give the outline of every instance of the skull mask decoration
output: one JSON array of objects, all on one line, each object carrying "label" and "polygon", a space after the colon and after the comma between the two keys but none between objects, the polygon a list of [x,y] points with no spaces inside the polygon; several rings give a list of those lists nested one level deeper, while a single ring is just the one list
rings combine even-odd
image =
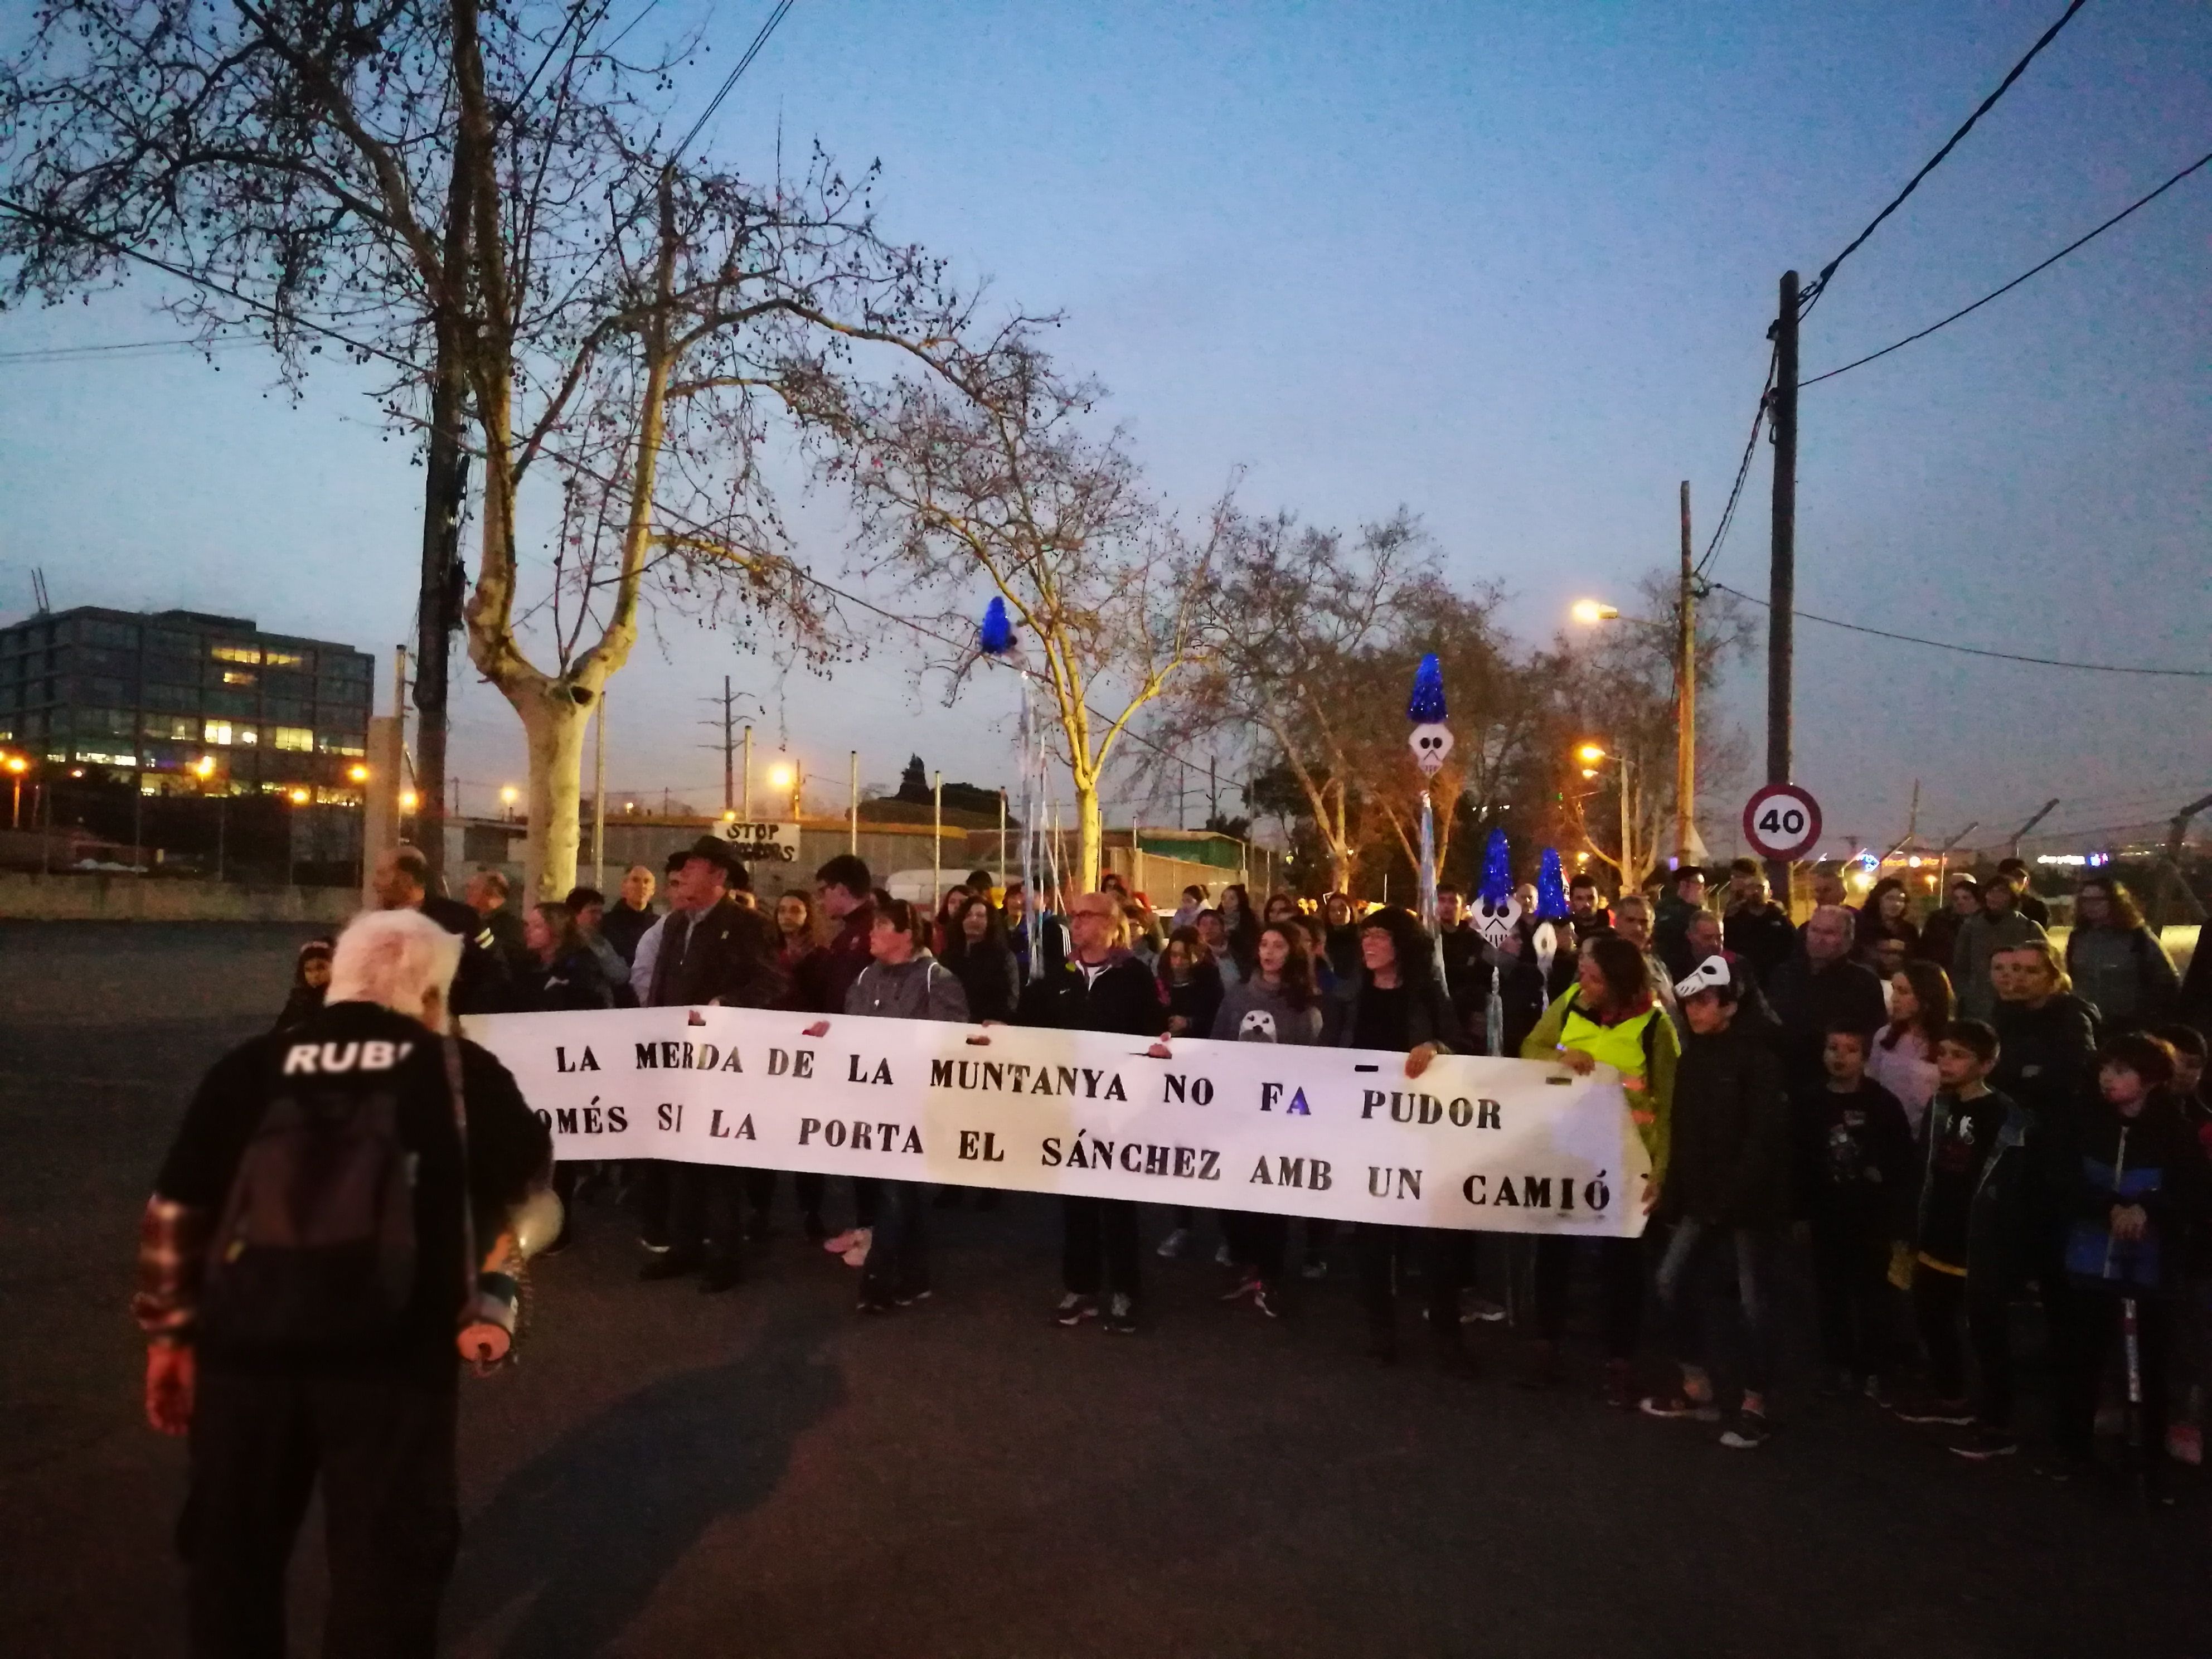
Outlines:
[{"label": "skull mask decoration", "polygon": [[1447,726],[1439,722],[1415,726],[1409,734],[1408,742],[1417,766],[1425,775],[1433,777],[1443,764],[1454,747],[1454,736]]},{"label": "skull mask decoration", "polygon": [[1510,895],[1501,899],[1478,897],[1473,908],[1473,921],[1475,930],[1486,943],[1495,948],[1504,949],[1513,938],[1515,928],[1522,914],[1522,906]]}]

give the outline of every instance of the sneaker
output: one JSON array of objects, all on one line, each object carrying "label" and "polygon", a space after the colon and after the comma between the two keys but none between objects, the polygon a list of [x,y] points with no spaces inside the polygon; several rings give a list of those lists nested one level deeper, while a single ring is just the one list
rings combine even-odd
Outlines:
[{"label": "sneaker", "polygon": [[1218,1246],[1215,1254],[1214,1260],[1216,1265],[1224,1267],[1232,1267],[1236,1265],[1231,1255],[1228,1244],[1224,1242]]},{"label": "sneaker", "polygon": [[662,1255],[667,1254],[672,1247],[667,1242],[657,1242],[650,1237],[641,1236],[640,1243],[646,1250],[656,1255]]},{"label": "sneaker", "polygon": [[659,1254],[640,1268],[638,1277],[643,1282],[659,1282],[683,1277],[698,1269],[701,1265],[700,1258],[694,1253],[673,1251],[665,1245]]},{"label": "sneaker", "polygon": [[1863,1392],[1867,1400],[1879,1408],[1888,1409],[1893,1404],[1893,1398],[1887,1384],[1879,1374],[1869,1374],[1865,1380]]},{"label": "sneaker", "polygon": [[1134,1334],[1138,1328],[1133,1298],[1126,1293],[1116,1292],[1110,1297],[1103,1322],[1103,1328],[1112,1334]]},{"label": "sneaker", "polygon": [[1632,1364],[1627,1360],[1615,1359],[1607,1361],[1604,1370],[1602,1391],[1605,1402],[1613,1408],[1626,1411],[1638,1409],[1638,1397]]},{"label": "sneaker", "polygon": [[1952,1454],[1971,1461],[1984,1462],[2018,1453],[2020,1443],[2017,1438],[2008,1431],[1986,1425],[1977,1424],[1971,1428],[1966,1436],[1948,1448]]},{"label": "sneaker", "polygon": [[1272,1291],[1261,1282],[1254,1291],[1252,1298],[1254,1308],[1266,1316],[1272,1319],[1282,1316],[1279,1293]]},{"label": "sneaker", "polygon": [[1184,1252],[1190,1240],[1190,1229],[1179,1226],[1175,1228],[1164,1238],[1157,1248],[1156,1253],[1160,1258],[1172,1260],[1180,1257]]},{"label": "sneaker", "polygon": [[1720,1445],[1733,1449],[1754,1449],[1763,1445],[1772,1435],[1772,1425],[1762,1412],[1743,1411],[1738,1413],[1733,1425],[1718,1437]]},{"label": "sneaker", "polygon": [[927,1287],[902,1291],[895,1294],[892,1299],[896,1306],[902,1308],[908,1307],[931,1299],[933,1292]]},{"label": "sneaker", "polygon": [[1479,1297],[1466,1299],[1461,1316],[1461,1324],[1501,1322],[1507,1317],[1507,1310],[1500,1304]]},{"label": "sneaker", "polygon": [[855,1304],[855,1312],[863,1315],[884,1316],[895,1311],[892,1300],[877,1293],[863,1293]]},{"label": "sneaker", "polygon": [[1257,1274],[1252,1274],[1244,1277],[1232,1288],[1221,1295],[1218,1299],[1224,1303],[1235,1303],[1249,1297],[1258,1297],[1262,1291],[1264,1285]]},{"label": "sneaker", "polygon": [[2203,1440],[2202,1429],[2195,1424],[2176,1424],[2169,1426],[2164,1441],[2166,1455],[2173,1461],[2192,1467],[2201,1466],[2203,1455]]},{"label": "sneaker", "polygon": [[1686,1419],[1704,1422],[1718,1422],[1723,1413],[1711,1398],[1694,1400],[1679,1387],[1660,1395],[1644,1396],[1638,1401],[1638,1409],[1642,1414],[1663,1420]]},{"label": "sneaker", "polygon": [[1325,1259],[1313,1258],[1304,1261],[1300,1268],[1301,1278],[1309,1281],[1318,1281],[1327,1279],[1329,1269]]},{"label": "sneaker", "polygon": [[856,1228],[852,1231],[853,1243],[841,1255],[845,1266],[856,1268],[861,1267],[867,1260],[872,1239],[872,1230],[869,1228]]},{"label": "sneaker", "polygon": [[1892,1408],[1900,1422],[1918,1425],[1971,1426],[1975,1421],[1972,1404],[1966,1400],[1946,1401],[1931,1397],[1901,1402]]},{"label": "sneaker", "polygon": [[842,1255],[855,1246],[867,1230],[855,1227],[830,1237],[822,1241],[821,1248],[826,1252],[834,1255]]},{"label": "sneaker", "polygon": [[1096,1297],[1068,1291],[1057,1305],[1054,1313],[1054,1322],[1063,1328],[1073,1328],[1088,1320],[1097,1317],[1099,1310]]}]

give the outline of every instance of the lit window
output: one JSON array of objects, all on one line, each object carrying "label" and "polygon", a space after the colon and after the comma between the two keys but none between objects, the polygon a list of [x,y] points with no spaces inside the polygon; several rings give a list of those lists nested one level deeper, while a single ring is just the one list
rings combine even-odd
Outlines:
[{"label": "lit window", "polygon": [[257,648],[237,645],[218,644],[211,647],[211,656],[217,660],[252,665],[258,665],[263,660],[262,653]]},{"label": "lit window", "polygon": [[301,665],[304,659],[299,653],[272,650],[266,651],[262,659],[264,665],[270,667],[296,667]]},{"label": "lit window", "polygon": [[272,745],[278,750],[312,752],[314,747],[314,734],[312,728],[295,726],[279,726],[271,728]]},{"label": "lit window", "polygon": [[258,732],[256,727],[250,726],[240,726],[236,728],[236,742],[241,744],[251,745],[257,744],[258,740]]},{"label": "lit window", "polygon": [[256,676],[252,672],[239,670],[225,670],[222,677],[224,685],[251,686],[256,683]]},{"label": "lit window", "polygon": [[230,722],[226,720],[208,720],[204,723],[203,740],[209,744],[228,746],[234,742],[233,727]]}]

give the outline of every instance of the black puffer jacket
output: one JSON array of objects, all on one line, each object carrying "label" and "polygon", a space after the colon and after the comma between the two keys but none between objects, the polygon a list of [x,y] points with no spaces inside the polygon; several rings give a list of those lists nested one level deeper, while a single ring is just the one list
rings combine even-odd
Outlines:
[{"label": "black puffer jacket", "polygon": [[1666,1223],[1688,1218],[1715,1225],[1752,1228],[1777,1227],[1790,1213],[1790,1123],[1780,1065],[1766,1041],[1732,1027],[1724,1032],[1685,1037],[1674,1081],[1669,1157],[1654,1219]]}]

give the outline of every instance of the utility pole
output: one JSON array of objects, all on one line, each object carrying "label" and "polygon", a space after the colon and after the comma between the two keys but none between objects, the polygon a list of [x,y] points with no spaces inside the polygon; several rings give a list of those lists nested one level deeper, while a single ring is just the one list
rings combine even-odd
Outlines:
[{"label": "utility pole", "polygon": [[742,730],[743,769],[739,811],[741,819],[750,822],[750,785],[752,772],[752,726],[749,722]]},{"label": "utility pole", "polygon": [[[1770,410],[1774,453],[1771,505],[1766,781],[1784,785],[1792,781],[1792,689],[1800,292],[1798,273],[1789,270],[1780,277],[1778,316],[1775,322],[1776,379]],[[1770,880],[1785,908],[1790,897],[1790,866],[1775,860],[1768,865]]]},{"label": "utility pole", "polygon": [[1620,829],[1621,893],[1626,896],[1637,890],[1636,873],[1638,867],[1633,857],[1632,839],[1632,765],[1626,753],[1621,752],[1617,760],[1620,805]]},{"label": "utility pole", "polygon": [[933,913],[940,906],[942,895],[941,866],[942,801],[943,776],[940,769],[933,774]]},{"label": "utility pole", "polygon": [[2029,819],[2013,833],[2009,839],[2009,854],[2014,857],[2019,857],[2021,842],[2032,830],[2053,811],[2059,803],[2059,798],[2054,798],[2046,801]]},{"label": "utility pole", "polygon": [[848,753],[848,853],[857,854],[859,785],[858,772],[858,752],[856,748]]},{"label": "utility pole", "polygon": [[1218,765],[1216,757],[1209,755],[1208,777],[1209,825],[1218,822],[1220,817],[1218,799]]},{"label": "utility pole", "polygon": [[1685,479],[1680,485],[1680,585],[1678,602],[1677,677],[1678,684],[1675,843],[1678,858],[1686,864],[1692,860],[1695,839],[1696,746],[1696,604],[1689,482]]}]

